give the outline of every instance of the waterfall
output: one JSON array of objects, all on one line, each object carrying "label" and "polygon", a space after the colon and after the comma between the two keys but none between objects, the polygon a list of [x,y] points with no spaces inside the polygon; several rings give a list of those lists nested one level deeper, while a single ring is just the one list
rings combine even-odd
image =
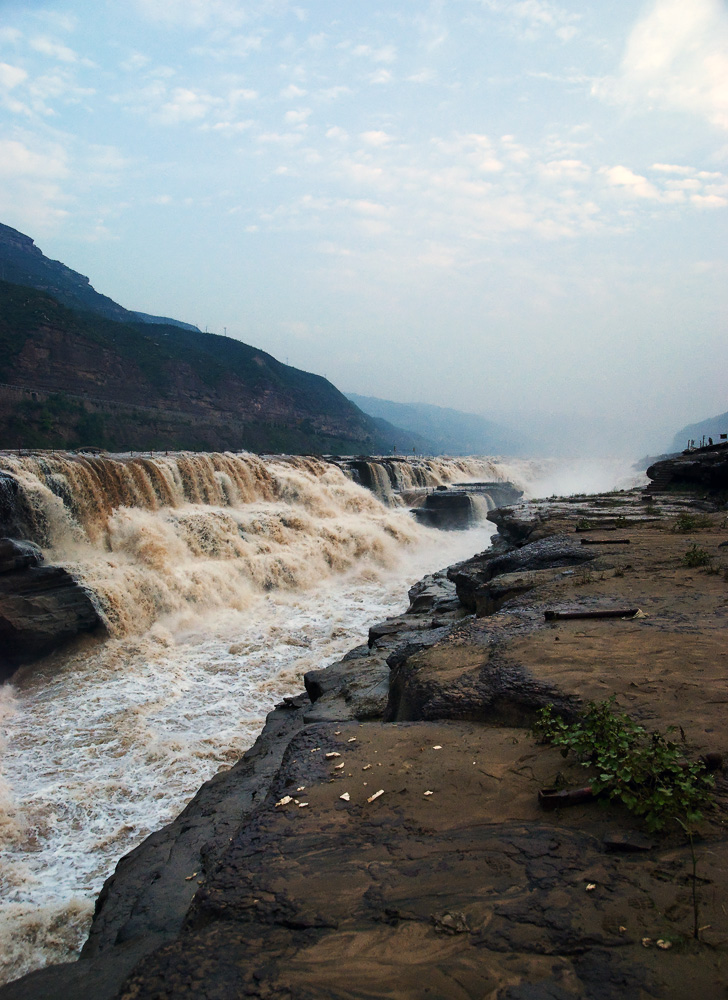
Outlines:
[{"label": "waterfall", "polygon": [[0,457],[0,468],[15,484],[14,524],[0,527],[2,533],[21,524],[25,536],[41,545],[49,562],[61,563],[92,593],[98,612],[112,635],[139,632],[163,615],[198,606],[243,608],[255,593],[308,588],[363,561],[382,566],[394,564],[401,546],[414,544],[421,532],[405,512],[387,508],[333,463],[306,457],[259,457],[247,454],[177,454],[151,457],[89,457],[65,454]]},{"label": "waterfall", "polygon": [[513,461],[484,457],[454,458],[400,458],[387,456],[350,459],[335,459],[336,464],[355,480],[375,493],[382,502],[390,506],[410,506],[416,493],[454,483],[478,482],[483,480],[500,481],[510,481],[523,485],[532,474],[532,463]]}]

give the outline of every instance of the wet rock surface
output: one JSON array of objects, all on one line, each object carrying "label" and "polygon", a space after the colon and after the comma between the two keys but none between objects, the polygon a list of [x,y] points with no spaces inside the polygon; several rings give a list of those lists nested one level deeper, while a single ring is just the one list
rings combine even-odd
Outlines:
[{"label": "wet rock surface", "polygon": [[0,538],[0,681],[7,679],[20,664],[30,663],[57,648],[80,633],[94,630],[102,624],[88,592],[63,568],[39,565],[43,556],[35,544]]},{"label": "wet rock surface", "polygon": [[[728,935],[723,902],[728,891],[724,706],[728,696],[725,642],[728,608],[723,575],[687,568],[682,557],[691,543],[704,547],[719,568],[728,530],[721,512],[689,536],[672,529],[685,500],[657,497],[646,507],[638,493],[538,502],[500,517],[523,526],[489,552],[415,585],[405,614],[372,627],[369,640],[328,669],[306,674],[306,693],[277,707],[255,745],[235,767],[206,783],[181,816],[122,860],[100,896],[91,933],[81,960],[32,974],[0,990],[0,1000],[232,998],[491,998],[501,1000],[724,998]],[[538,807],[539,788],[584,786],[585,769],[531,738],[528,728],[540,704],[553,703],[566,714],[608,696],[648,728],[681,726],[690,754],[715,760],[716,806],[698,830],[701,941],[693,941],[689,847],[678,829],[648,838],[638,820],[615,805],[582,804],[547,812]],[[577,530],[589,516],[594,538],[617,517],[628,526],[630,551],[583,551]],[[592,609],[621,605],[641,607],[645,618],[545,622],[544,611]]]},{"label": "wet rock surface", "polygon": [[18,540],[11,538],[0,538],[0,575],[33,566],[40,566],[44,560],[40,548],[32,542]]}]

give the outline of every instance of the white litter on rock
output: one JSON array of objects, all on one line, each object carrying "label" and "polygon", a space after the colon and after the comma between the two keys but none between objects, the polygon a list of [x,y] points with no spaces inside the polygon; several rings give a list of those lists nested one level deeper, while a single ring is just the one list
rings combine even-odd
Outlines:
[{"label": "white litter on rock", "polygon": [[341,797],[339,798],[347,802],[350,800],[350,793],[346,792],[339,796]]},{"label": "white litter on rock", "polygon": [[298,807],[301,808],[307,807],[310,804],[307,802],[300,802],[299,804],[298,802]]},{"label": "white litter on rock", "polygon": [[342,769],[346,766],[344,762],[334,765],[334,770],[337,770]]},{"label": "white litter on rock", "polygon": [[352,737],[347,740],[348,743],[355,742],[356,740],[356,738],[354,737]]},{"label": "white litter on rock", "polygon": [[286,805],[292,801],[292,797],[290,795],[286,795],[279,800],[275,805],[278,807]]},{"label": "white litter on rock", "polygon": [[365,771],[371,768],[372,766],[372,764],[367,764],[361,769]]},{"label": "white litter on rock", "polygon": [[590,883],[586,885],[586,891],[589,892],[593,891],[597,888],[595,883]]},{"label": "white litter on rock", "polygon": [[367,802],[370,803],[377,799],[379,797],[384,794],[384,790],[382,788],[368,797]]},{"label": "white litter on rock", "polygon": [[434,794],[433,793],[431,790],[428,790],[423,793],[425,797],[426,796],[430,796]]},{"label": "white litter on rock", "polygon": [[432,749],[437,750],[442,749],[442,746],[440,745],[434,745],[432,748]]},{"label": "white litter on rock", "polygon": [[301,792],[304,791],[306,786],[301,786],[296,789],[297,792]]},{"label": "white litter on rock", "polygon": [[329,752],[324,755],[328,759],[340,757],[342,755],[338,752]]}]

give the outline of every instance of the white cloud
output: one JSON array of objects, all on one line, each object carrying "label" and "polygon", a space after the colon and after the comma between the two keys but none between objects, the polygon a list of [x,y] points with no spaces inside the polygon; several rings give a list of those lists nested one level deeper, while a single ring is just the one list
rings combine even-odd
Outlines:
[{"label": "white cloud", "polygon": [[306,90],[299,87],[294,84],[292,84],[281,90],[280,95],[283,99],[291,99],[306,96],[307,92]]},{"label": "white cloud", "polygon": [[172,92],[168,99],[162,103],[157,112],[157,117],[166,124],[175,124],[194,121],[205,118],[213,106],[220,103],[219,99],[213,98],[209,95],[195,91],[189,88],[177,87]]},{"label": "white cloud", "polygon": [[655,199],[659,198],[659,193],[653,184],[644,177],[635,173],[630,169],[622,165],[617,165],[613,167],[602,167],[599,172],[605,177],[608,185],[617,188],[621,189],[630,195],[640,198]]},{"label": "white cloud", "polygon": [[717,195],[703,195],[695,194],[691,196],[691,202],[699,208],[722,208],[728,205],[728,198]]},{"label": "white cloud", "polygon": [[26,143],[18,140],[0,140],[0,176],[6,179],[27,177],[40,178],[60,178],[68,175],[68,170],[66,154],[59,146],[47,147],[39,151],[32,150]]},{"label": "white cloud", "polygon": [[406,77],[406,81],[411,83],[424,84],[434,82],[437,78],[437,74],[432,70],[428,68],[413,74],[411,74]]},{"label": "white cloud", "polygon": [[76,53],[67,46],[52,39],[46,36],[39,36],[30,40],[30,45],[32,49],[42,54],[66,63],[74,63],[78,62],[78,57]]},{"label": "white cloud", "polygon": [[669,164],[656,163],[652,165],[652,169],[659,172],[681,174],[689,174],[693,172],[692,168],[685,166]]},{"label": "white cloud", "polygon": [[10,90],[26,80],[28,75],[24,69],[5,63],[0,63],[0,87]]},{"label": "white cloud", "polygon": [[559,182],[563,181],[570,182],[584,182],[588,180],[591,172],[588,165],[579,160],[573,159],[565,159],[563,160],[553,160],[543,164],[539,168],[541,173],[546,179]]},{"label": "white cloud", "polygon": [[148,56],[138,52],[134,52],[119,64],[121,69],[127,72],[137,72],[149,64],[150,60]]},{"label": "white cloud", "polygon": [[258,100],[259,94],[256,90],[240,88],[236,88],[227,95],[227,100],[231,107],[236,107],[242,103],[247,103]]},{"label": "white cloud", "polygon": [[254,125],[254,121],[251,119],[236,121],[229,121],[225,120],[216,122],[210,125],[205,123],[200,127],[204,130],[208,130],[217,132],[221,134],[226,134],[235,135],[248,130]]},{"label": "white cloud", "polygon": [[365,144],[374,147],[383,147],[387,145],[391,142],[393,137],[384,131],[376,130],[360,133],[360,137]]},{"label": "white cloud", "polygon": [[509,17],[518,27],[521,33],[528,39],[535,39],[544,30],[552,30],[560,40],[567,42],[577,34],[577,25],[581,15],[571,13],[548,0],[479,0],[481,6],[505,17]]},{"label": "white cloud", "polygon": [[594,85],[593,92],[601,98],[647,108],[658,107],[692,113],[701,116],[720,128],[728,129],[728,9],[722,0],[653,0],[647,13],[637,22],[629,36],[619,72],[615,77],[605,79]]},{"label": "white cloud", "polygon": [[290,133],[266,132],[256,136],[256,141],[261,144],[287,146],[295,145],[301,142],[302,137],[300,133],[288,132]]},{"label": "white cloud", "polygon": [[10,27],[0,27],[0,43],[5,43],[13,45],[17,45],[22,39],[22,33],[18,29]]},{"label": "white cloud", "polygon": [[89,148],[87,159],[87,163],[90,168],[96,171],[113,172],[119,172],[131,165],[132,161],[126,156],[115,146],[101,145],[94,145]]},{"label": "white cloud", "polygon": [[78,103],[94,94],[94,89],[80,86],[77,82],[73,71],[66,67],[58,67],[51,72],[32,78],[24,69],[5,63],[0,63],[0,104],[12,113],[31,117],[36,116],[49,117],[57,113],[52,104],[55,100],[68,104]]},{"label": "white cloud", "polygon": [[44,4],[43,15],[43,20],[46,25],[51,26],[60,31],[71,32],[77,28],[78,24],[78,19],[75,15],[49,9],[49,5]]},{"label": "white cloud", "polygon": [[307,47],[314,51],[320,51],[324,49],[328,36],[323,31],[309,36],[306,40]]},{"label": "white cloud", "polygon": [[294,125],[300,125],[305,123],[310,116],[312,112],[310,108],[304,108],[300,109],[287,111],[284,116],[284,119],[287,124]]},{"label": "white cloud", "polygon": [[246,22],[249,16],[245,9],[245,5],[237,0],[134,0],[134,5],[145,18],[155,22],[192,29],[213,25],[239,26]]},{"label": "white cloud", "polygon": [[389,215],[391,210],[382,203],[359,199],[351,202],[352,207],[359,213],[366,216],[372,216],[381,218]]},{"label": "white cloud", "polygon": [[233,91],[231,95],[234,99],[227,101],[204,91],[182,86],[170,88],[163,79],[151,79],[143,88],[110,98],[116,103],[120,103],[135,113],[146,115],[151,121],[169,125],[173,125],[196,122],[201,123],[215,112],[224,120],[234,115],[234,107],[240,95],[240,91]]},{"label": "white cloud", "polygon": [[359,57],[365,57],[370,59],[375,62],[390,64],[395,62],[397,58],[397,48],[393,45],[387,45],[376,48],[365,44],[361,44],[352,48],[352,55]]},{"label": "white cloud", "polygon": [[446,155],[467,160],[478,172],[497,173],[504,169],[504,164],[495,152],[493,144],[488,136],[478,133],[470,133],[463,135],[459,135],[447,140],[435,139],[433,145]]},{"label": "white cloud", "polygon": [[512,163],[519,164],[524,163],[529,160],[530,154],[523,145],[515,140],[514,136],[510,135],[503,135],[500,141],[505,154]]},{"label": "white cloud", "polygon": [[330,101],[335,100],[342,96],[350,94],[351,90],[347,85],[337,85],[332,87],[323,89],[317,92],[316,96],[320,99]]},{"label": "white cloud", "polygon": [[46,232],[69,213],[63,206],[69,201],[60,184],[70,176],[67,152],[57,143],[39,143],[34,138],[20,139],[0,139],[0,215],[7,224],[17,223],[24,231],[33,226],[36,232]]},{"label": "white cloud", "polygon": [[374,84],[388,84],[392,82],[394,78],[390,71],[382,68],[370,76],[370,82]]},{"label": "white cloud", "polygon": [[59,67],[55,72],[43,75],[29,83],[28,90],[33,100],[33,106],[36,111],[43,114],[52,114],[52,109],[45,103],[53,100],[61,100],[68,103],[77,103],[95,93],[93,88],[83,87],[76,83],[74,75],[66,69]]}]

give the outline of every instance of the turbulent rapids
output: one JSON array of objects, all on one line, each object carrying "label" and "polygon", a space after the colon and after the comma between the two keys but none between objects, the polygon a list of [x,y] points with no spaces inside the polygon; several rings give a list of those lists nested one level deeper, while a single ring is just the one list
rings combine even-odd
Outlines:
[{"label": "turbulent rapids", "polygon": [[517,479],[522,470],[489,459],[355,461],[225,454],[89,457],[48,453],[0,457],[0,533],[37,542],[49,564],[64,566],[88,591],[106,629],[19,671],[0,691],[4,736],[0,810],[0,982],[47,963],[73,957],[85,937],[94,898],[119,857],[176,814],[204,780],[236,760],[253,741],[268,710],[286,693],[299,692],[304,671],[330,663],[364,638],[369,624],[403,608],[407,587],[425,573],[485,547],[491,531],[484,525],[459,533],[440,533],[417,524],[408,511],[408,492],[461,481]]},{"label": "turbulent rapids", "polygon": [[[253,594],[274,589],[306,588],[363,560],[378,565],[391,565],[400,546],[417,540],[412,522],[385,509],[371,492],[361,489],[338,465],[318,459],[286,457],[264,460],[248,454],[182,454],[164,457],[104,458],[46,455],[4,460],[5,470],[20,487],[12,503],[12,528],[49,550],[52,560],[66,566],[91,592],[102,620],[113,635],[140,631],[162,616],[196,605],[243,608]],[[400,491],[484,474],[505,478],[494,462],[429,460],[416,463],[366,463],[371,477],[385,478],[381,498],[395,503],[394,484]],[[0,484],[9,493],[8,479]]]}]

